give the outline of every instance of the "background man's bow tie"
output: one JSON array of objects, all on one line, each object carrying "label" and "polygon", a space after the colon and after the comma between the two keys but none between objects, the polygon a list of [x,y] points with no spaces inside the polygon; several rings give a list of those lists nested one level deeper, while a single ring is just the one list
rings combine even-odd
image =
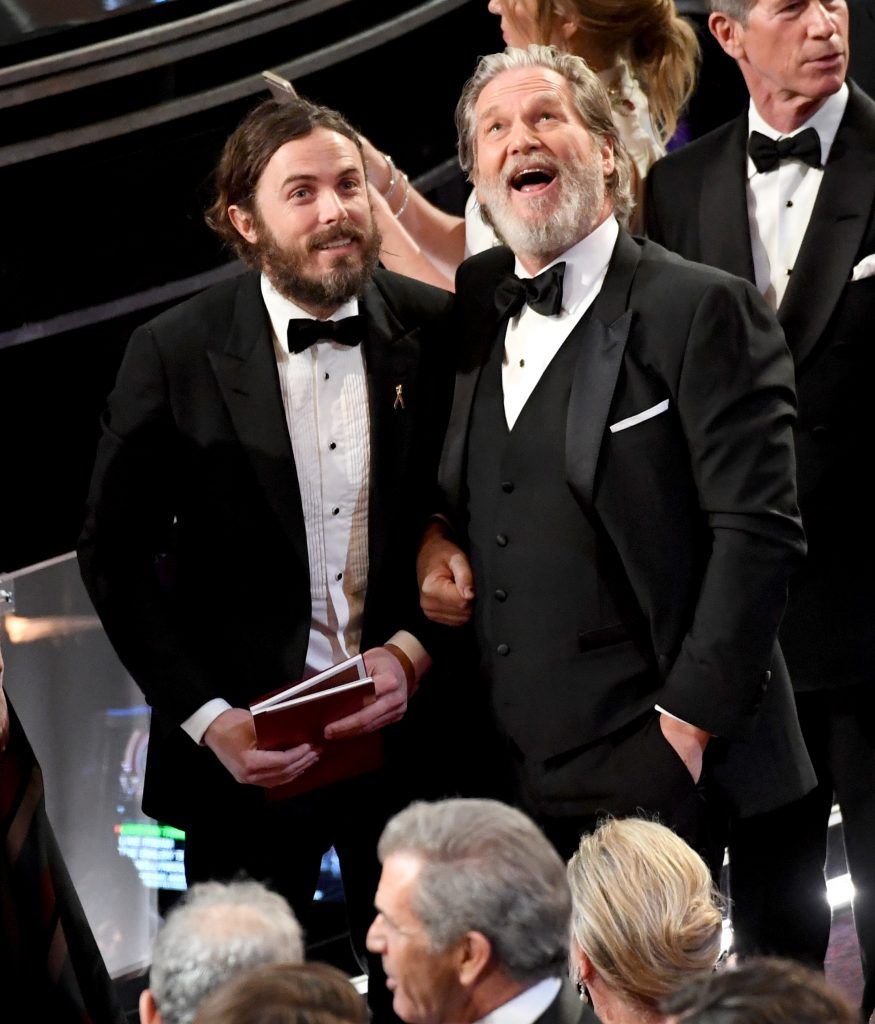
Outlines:
[{"label": "background man's bow tie", "polygon": [[815,128],[808,128],[793,137],[774,140],[763,134],[755,131],[751,132],[748,145],[748,151],[757,171],[761,173],[771,171],[778,167],[781,161],[792,158],[798,159],[814,168],[821,168],[821,146],[819,137]]},{"label": "background man's bow tie", "polygon": [[495,298],[496,307],[502,316],[507,314],[514,316],[527,304],[535,311],[546,316],[556,316],[561,312],[563,284],[566,263],[561,262],[531,279],[521,279],[510,273],[500,281],[496,289]]},{"label": "background man's bow tie", "polygon": [[343,345],[354,346],[362,342],[365,331],[364,318],[360,313],[337,321],[330,320],[324,321],[306,318],[294,318],[289,321],[287,331],[288,347],[290,352],[299,353],[316,343],[322,341],[333,341]]}]

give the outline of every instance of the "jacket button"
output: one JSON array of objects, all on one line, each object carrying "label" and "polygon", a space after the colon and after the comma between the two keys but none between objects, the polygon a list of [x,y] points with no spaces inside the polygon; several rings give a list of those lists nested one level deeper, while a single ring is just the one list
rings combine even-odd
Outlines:
[{"label": "jacket button", "polygon": [[502,589],[496,589],[494,593],[494,598],[500,602],[506,601],[508,595],[506,591]]},{"label": "jacket button", "polygon": [[508,543],[508,539],[506,535],[500,533],[496,535],[496,542],[499,547],[505,547]]},{"label": "jacket button", "polygon": [[509,654],[510,650],[509,645],[505,643],[500,643],[496,648],[496,652],[498,655],[505,656]]},{"label": "jacket button", "polygon": [[503,481],[501,484],[501,488],[503,492],[509,494],[514,491],[514,483],[511,481]]}]

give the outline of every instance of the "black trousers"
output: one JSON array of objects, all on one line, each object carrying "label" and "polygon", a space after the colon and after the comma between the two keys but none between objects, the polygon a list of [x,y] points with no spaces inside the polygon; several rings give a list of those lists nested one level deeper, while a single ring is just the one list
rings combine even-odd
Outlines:
[{"label": "black trousers", "polygon": [[381,872],[375,849],[387,818],[397,810],[383,771],[341,783],[284,802],[264,805],[260,813],[241,823],[212,816],[197,821],[186,830],[185,870],[188,883],[211,879],[228,880],[243,874],[263,882],[288,900],[306,933],[312,910],[322,856],[332,845],[336,849],[341,868],[351,940],[357,958],[369,975],[368,998],[376,1024],[398,1021],[391,1009],[392,998],[386,987],[380,958],[366,952],[365,937],[374,915],[374,899]]},{"label": "black trousers", "polygon": [[829,816],[834,793],[841,808],[846,856],[855,891],[854,917],[861,953],[864,983],[863,1010],[867,1019],[875,1007],[875,696],[869,684],[835,689],[796,693],[801,728],[818,778],[818,787],[801,799],[769,813],[733,822],[730,844],[730,872],[736,950],[741,954],[773,954],[791,957],[822,968],[829,940],[831,912],[827,902],[824,872]]},{"label": "black trousers", "polygon": [[605,815],[617,817],[642,816],[655,819],[670,827],[703,855],[716,877],[722,860],[724,831],[715,820],[718,807],[710,788],[706,755],[701,778],[695,782],[686,766],[662,734],[658,712],[652,710],[601,740],[541,763],[526,763],[518,754],[515,758],[519,803],[540,825],[565,859],[576,850],[582,833],[593,830]]}]

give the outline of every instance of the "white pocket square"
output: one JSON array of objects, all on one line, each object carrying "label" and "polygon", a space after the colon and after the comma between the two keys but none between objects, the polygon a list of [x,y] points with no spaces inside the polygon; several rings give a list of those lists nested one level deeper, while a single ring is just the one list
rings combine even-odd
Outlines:
[{"label": "white pocket square", "polygon": [[667,411],[669,406],[669,400],[666,399],[661,402],[641,412],[610,425],[610,432],[615,433],[624,430]]},{"label": "white pocket square", "polygon": [[862,260],[853,268],[850,281],[856,281],[875,276],[875,253],[866,257]]}]

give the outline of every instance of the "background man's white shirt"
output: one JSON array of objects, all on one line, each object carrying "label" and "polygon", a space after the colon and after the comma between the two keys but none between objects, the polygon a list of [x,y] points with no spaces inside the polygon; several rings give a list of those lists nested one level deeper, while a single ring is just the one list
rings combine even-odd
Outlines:
[{"label": "background man's white shirt", "polygon": [[[797,258],[811,215],[824,172],[795,159],[785,160],[773,171],[758,173],[749,156],[747,162],[747,202],[756,287],[774,310],[779,307]],[[839,91],[829,97],[813,116],[788,136],[776,130],[763,119],[751,100],[749,111],[749,132],[756,131],[774,140],[794,136],[810,127],[816,130],[820,139],[822,165],[826,163],[848,100],[848,88],[845,83]]]}]

